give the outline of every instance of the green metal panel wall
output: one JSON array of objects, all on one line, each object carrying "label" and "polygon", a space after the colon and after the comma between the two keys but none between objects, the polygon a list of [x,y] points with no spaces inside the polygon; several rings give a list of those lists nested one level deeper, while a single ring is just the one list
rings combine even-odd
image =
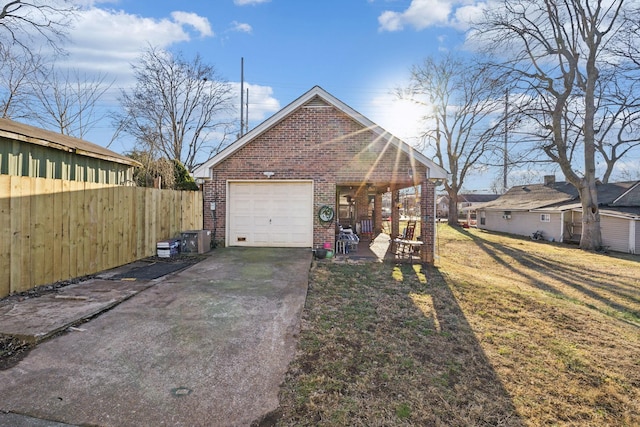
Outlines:
[{"label": "green metal panel wall", "polygon": [[133,181],[133,167],[131,166],[76,154],[20,141],[11,140],[4,138],[0,138],[0,174],[8,175],[36,177],[118,185],[124,185]]}]

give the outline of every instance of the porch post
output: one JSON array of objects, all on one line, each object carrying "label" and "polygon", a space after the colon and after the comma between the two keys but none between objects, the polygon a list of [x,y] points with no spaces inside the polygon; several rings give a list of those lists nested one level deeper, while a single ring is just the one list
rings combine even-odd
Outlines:
[{"label": "porch post", "polygon": [[399,233],[400,209],[398,205],[399,203],[399,191],[395,189],[392,193],[392,200],[391,213],[392,217],[391,226],[391,237],[393,238],[398,237]]},{"label": "porch post", "polygon": [[382,194],[376,193],[374,197],[374,216],[373,220],[374,226],[374,235],[379,235],[382,231]]},{"label": "porch post", "polygon": [[368,195],[366,189],[360,189],[356,194],[356,209],[354,221],[355,221],[354,227],[359,233],[363,230],[360,229],[362,220],[368,217],[368,208],[369,202]]},{"label": "porch post", "polygon": [[421,235],[420,239],[423,243],[420,253],[421,255],[421,261],[424,263],[434,263],[435,247],[435,184],[427,179],[424,179],[421,184],[421,194],[420,205],[421,219]]}]

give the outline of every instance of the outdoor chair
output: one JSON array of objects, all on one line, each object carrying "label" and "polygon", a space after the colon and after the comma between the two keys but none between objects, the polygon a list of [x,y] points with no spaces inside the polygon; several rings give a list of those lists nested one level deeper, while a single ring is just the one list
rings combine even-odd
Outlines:
[{"label": "outdoor chair", "polygon": [[407,240],[413,240],[415,232],[415,230],[417,222],[414,220],[408,220],[407,225],[403,231],[403,233],[397,237],[398,239]]},{"label": "outdoor chair", "polygon": [[360,223],[360,231],[361,235],[368,237],[370,241],[371,240],[373,236],[373,223],[372,219],[362,219]]},{"label": "outdoor chair", "polygon": [[413,254],[423,243],[423,242],[414,239],[415,230],[417,221],[413,220],[409,220],[407,225],[402,234],[393,239],[392,242],[393,250],[395,254],[401,257],[407,257],[412,258]]},{"label": "outdoor chair", "polygon": [[358,235],[354,233],[352,229],[348,228],[344,230],[340,225],[338,237],[336,244],[336,249],[338,253],[346,254],[350,252],[357,252],[358,247],[359,239]]}]

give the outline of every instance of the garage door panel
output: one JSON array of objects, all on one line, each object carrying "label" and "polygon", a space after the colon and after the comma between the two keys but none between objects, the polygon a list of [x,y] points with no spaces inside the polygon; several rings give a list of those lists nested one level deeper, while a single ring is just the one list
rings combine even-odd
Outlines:
[{"label": "garage door panel", "polygon": [[254,204],[252,201],[248,200],[239,200],[237,204],[236,209],[238,213],[247,212],[253,210],[253,206]]},{"label": "garage door panel", "polygon": [[291,236],[291,240],[294,242],[298,243],[302,243],[304,242],[306,238],[306,234],[300,233],[292,233]]},{"label": "garage door panel", "polygon": [[262,227],[266,227],[269,226],[269,218],[266,216],[257,216],[253,218],[252,226]]},{"label": "garage door panel", "polygon": [[275,232],[278,228],[285,228],[291,225],[291,219],[282,217],[274,217],[271,221],[271,226]]},{"label": "garage door panel", "polygon": [[250,243],[251,246],[269,246],[270,239],[270,235],[267,233],[253,233],[253,238],[251,242]]},{"label": "garage door panel", "polygon": [[295,247],[311,247],[313,240],[313,187],[311,182],[293,182],[279,181],[277,182],[246,182],[230,183],[228,196],[229,204],[229,220],[228,225],[229,245],[238,246]]}]

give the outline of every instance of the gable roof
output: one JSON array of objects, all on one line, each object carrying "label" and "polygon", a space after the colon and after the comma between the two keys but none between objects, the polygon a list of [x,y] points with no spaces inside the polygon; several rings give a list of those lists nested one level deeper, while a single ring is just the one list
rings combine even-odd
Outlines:
[{"label": "gable roof", "polygon": [[578,198],[578,192],[572,185],[566,182],[558,182],[548,185],[538,184],[512,187],[504,194],[498,198],[490,202],[485,203],[477,207],[478,209],[497,210],[525,210],[537,209],[575,200]]},{"label": "gable roof", "polygon": [[[467,193],[459,193],[458,196],[458,203],[478,204],[482,203],[484,207],[485,203],[495,200],[502,195],[496,194],[489,194]],[[448,203],[449,198],[449,194],[442,194],[437,196],[437,203]]]},{"label": "gable roof", "polygon": [[[482,204],[476,209],[522,211],[546,209],[561,210],[580,209],[581,207],[578,191],[574,186],[566,182],[558,182],[549,185],[539,184],[512,187],[504,194],[494,201]],[[604,184],[600,183],[596,185],[598,196],[598,204],[602,207],[606,207],[610,210],[626,210],[622,208],[630,208],[635,212],[640,205],[640,182],[631,181]]]},{"label": "gable roof", "polygon": [[501,195],[495,194],[484,194],[469,193],[465,194],[458,194],[458,202],[475,203],[484,203],[492,201],[497,199]]},{"label": "gable roof", "polygon": [[134,166],[142,166],[140,163],[128,157],[116,153],[103,147],[81,139],[54,132],[17,122],[8,119],[0,118],[0,136],[9,139],[42,146],[75,154],[95,158],[112,162]]},{"label": "gable roof", "polygon": [[610,206],[623,207],[640,207],[640,181],[633,183],[630,188],[612,202]]},{"label": "gable roof", "polygon": [[395,146],[428,168],[428,178],[437,179],[448,179],[447,171],[403,141],[388,132],[318,86],[314,87],[240,138],[219,153],[202,164],[191,173],[196,178],[206,178],[210,176],[210,169],[230,156],[257,137],[271,128],[302,106],[310,102],[323,102],[334,107],[348,116],[365,128],[370,130],[384,140]]}]

